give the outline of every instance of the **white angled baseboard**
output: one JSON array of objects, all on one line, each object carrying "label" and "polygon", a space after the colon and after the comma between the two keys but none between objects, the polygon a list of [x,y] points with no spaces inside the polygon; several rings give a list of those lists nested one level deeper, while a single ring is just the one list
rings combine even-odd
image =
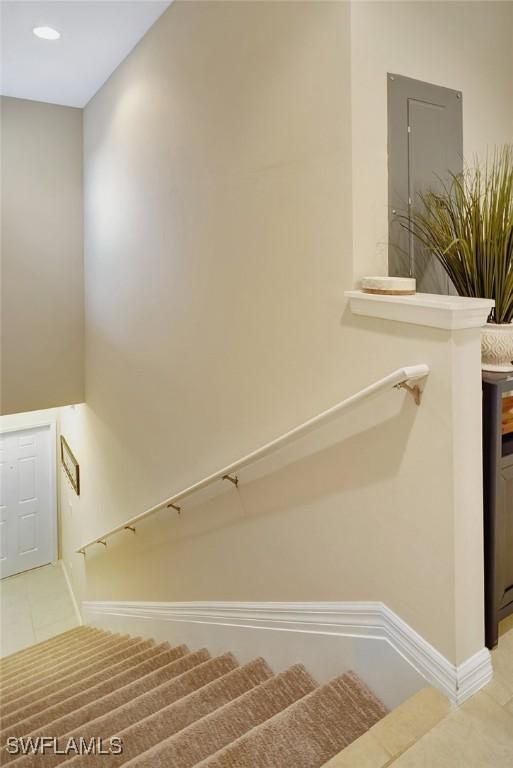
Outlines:
[{"label": "white angled baseboard", "polygon": [[493,674],[490,651],[484,647],[470,658],[458,666],[454,665],[398,616],[382,603],[383,627],[389,641],[393,646],[414,668],[418,670],[427,681],[447,695],[451,702],[458,705],[464,701],[491,680]]},{"label": "white angled baseboard", "polygon": [[380,602],[263,603],[211,602],[171,603],[153,602],[83,602],[84,622],[114,631],[134,632],[172,642],[186,642],[192,647],[205,644],[213,654],[232,650],[242,663],[254,655],[263,655],[276,670],[300,661],[322,682],[351,668],[392,708],[428,683],[439,689],[455,704],[459,704],[486,684],[492,677],[490,653],[485,647],[461,665],[455,666],[384,604]]},{"label": "white angled baseboard", "polygon": [[62,558],[60,561],[60,563],[71,599],[78,624],[82,626],[82,618],[79,607],[78,603],[75,596],[71,580],[64,561]]}]

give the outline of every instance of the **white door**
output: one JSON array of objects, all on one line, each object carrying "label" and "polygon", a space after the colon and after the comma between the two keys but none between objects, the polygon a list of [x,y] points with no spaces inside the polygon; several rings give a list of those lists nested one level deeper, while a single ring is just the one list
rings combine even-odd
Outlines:
[{"label": "white door", "polygon": [[0,433],[0,579],[49,563],[56,558],[55,451],[54,428],[44,426]]}]

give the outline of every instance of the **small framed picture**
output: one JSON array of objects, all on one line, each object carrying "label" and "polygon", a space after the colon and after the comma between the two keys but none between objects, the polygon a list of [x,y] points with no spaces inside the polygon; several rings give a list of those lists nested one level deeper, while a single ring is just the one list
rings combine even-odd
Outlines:
[{"label": "small framed picture", "polygon": [[61,454],[61,463],[74,490],[78,497],[80,494],[80,469],[79,465],[66,440],[63,435],[60,436]]}]

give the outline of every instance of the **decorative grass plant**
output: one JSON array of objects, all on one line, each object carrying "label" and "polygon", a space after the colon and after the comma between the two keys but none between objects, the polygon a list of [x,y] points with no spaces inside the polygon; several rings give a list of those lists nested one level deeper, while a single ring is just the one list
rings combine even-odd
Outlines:
[{"label": "decorative grass plant", "polygon": [[513,145],[505,145],[495,149],[482,165],[477,164],[460,175],[452,174],[448,183],[441,183],[440,190],[420,194],[420,202],[410,216],[401,216],[401,224],[417,238],[439,261],[452,281],[458,293],[463,296],[495,299],[495,307],[490,314],[489,322],[500,324],[509,323],[513,320]]}]

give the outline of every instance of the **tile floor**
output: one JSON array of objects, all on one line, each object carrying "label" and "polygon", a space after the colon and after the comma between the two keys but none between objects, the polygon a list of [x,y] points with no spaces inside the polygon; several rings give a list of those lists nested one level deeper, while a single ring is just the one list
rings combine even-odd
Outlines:
[{"label": "tile floor", "polygon": [[480,692],[468,700],[458,709],[452,709],[446,698],[432,688],[424,689],[399,707],[327,764],[325,768],[513,768],[513,616],[502,623],[499,646],[492,653],[494,679]]},{"label": "tile floor", "polygon": [[0,656],[6,656],[32,644],[45,640],[78,625],[77,618],[61,566],[57,564],[49,565],[0,580]]}]

